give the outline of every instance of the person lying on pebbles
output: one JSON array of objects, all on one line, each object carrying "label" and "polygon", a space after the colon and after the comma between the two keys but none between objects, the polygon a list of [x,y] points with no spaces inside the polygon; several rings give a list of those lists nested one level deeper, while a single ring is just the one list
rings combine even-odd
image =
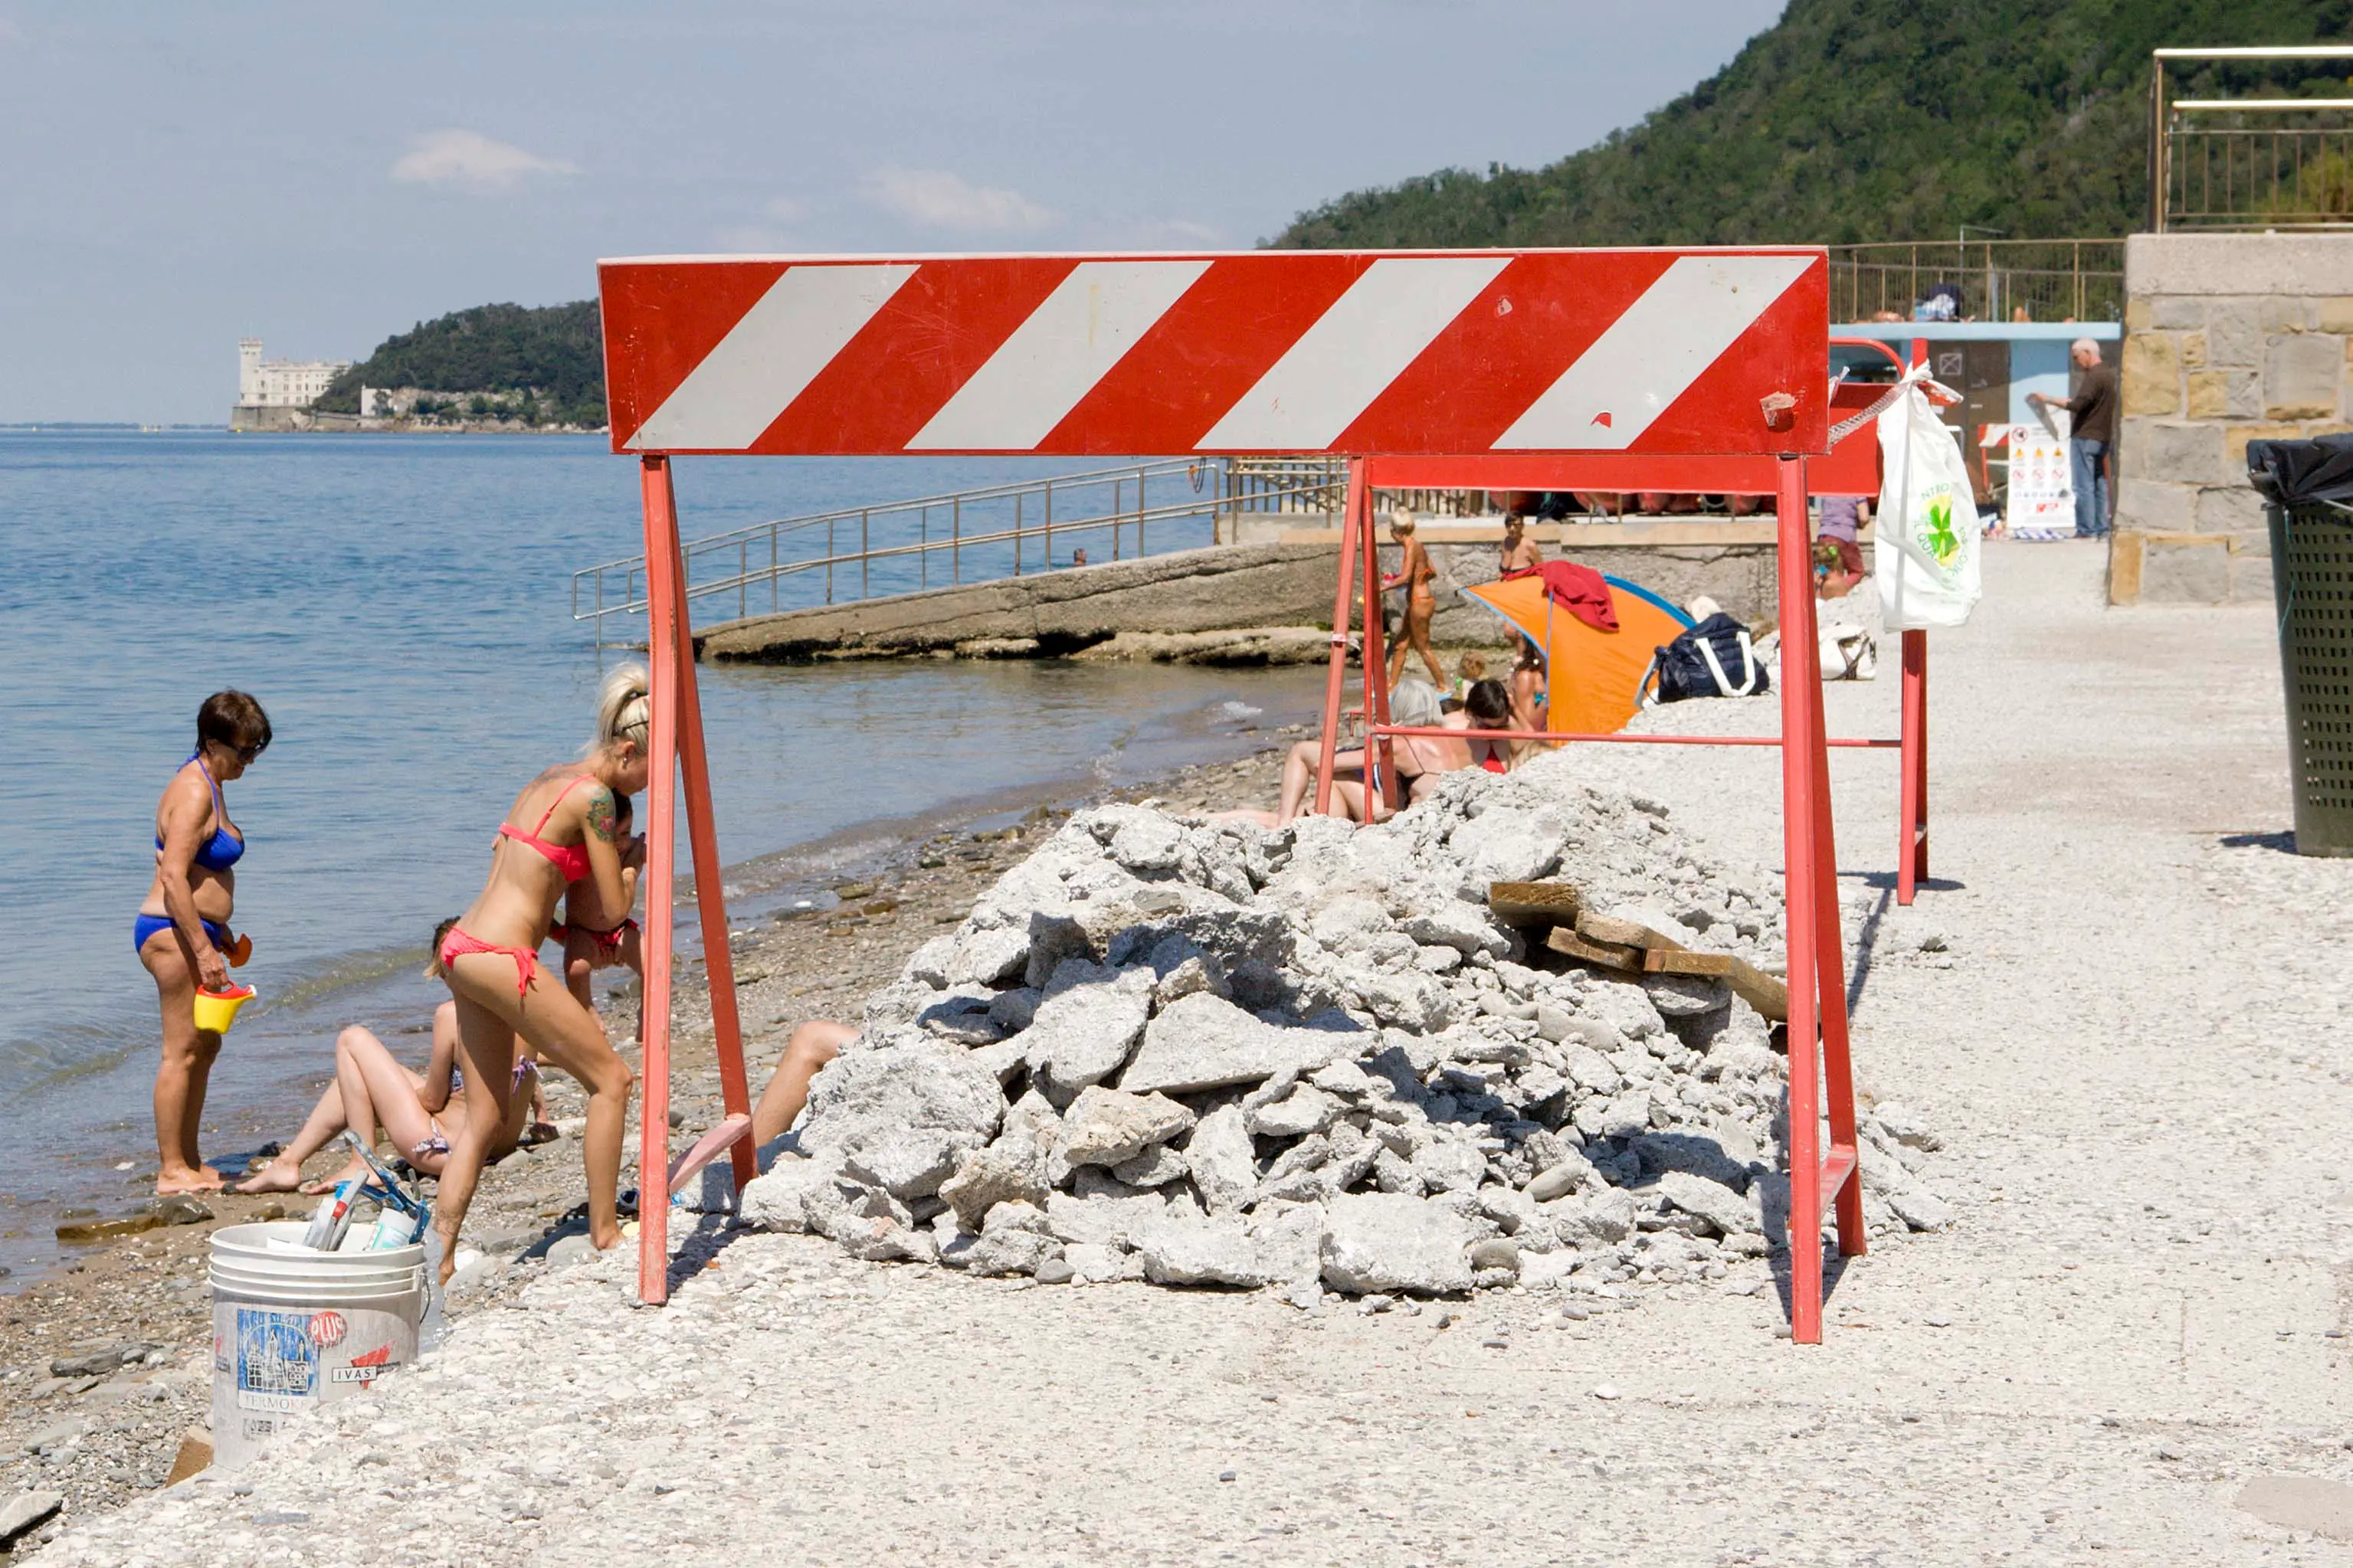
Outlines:
[{"label": "person lying on pebbles", "polygon": [[[468,1110],[458,1058],[459,1038],[455,1001],[439,1004],[433,1016],[431,1052],[422,1074],[405,1068],[374,1033],[355,1025],[342,1031],[335,1043],[337,1075],[289,1147],[234,1187],[240,1194],[298,1192],[303,1195],[322,1195],[347,1179],[366,1174],[366,1165],[356,1154],[332,1177],[302,1182],[301,1165],[347,1128],[358,1130],[373,1142],[380,1127],[407,1163],[425,1174],[439,1176],[456,1135],[465,1127]],[[518,1037],[512,1079],[517,1089],[529,1078],[533,1095],[510,1094],[508,1123],[496,1130],[490,1142],[491,1158],[501,1158],[521,1143],[529,1110],[539,1095],[535,1068]],[[455,917],[436,928],[427,978],[440,978],[439,943]]]},{"label": "person lying on pebbles", "polygon": [[[1438,776],[1471,765],[1471,749],[1464,742],[1450,738],[1404,736],[1394,739],[1396,766],[1409,805],[1434,789]],[[1284,760],[1278,807],[1273,812],[1240,810],[1219,814],[1226,820],[1252,820],[1269,827],[1287,825],[1307,811],[1319,757],[1319,742],[1312,740],[1296,742]],[[1418,678],[1400,681],[1390,697],[1391,723],[1410,728],[1438,728],[1443,717],[1437,689]],[[1365,751],[1360,747],[1335,755],[1334,814],[1356,821],[1366,820],[1366,795],[1364,784]],[[1388,815],[1387,806],[1376,797],[1371,805],[1377,821]]]}]

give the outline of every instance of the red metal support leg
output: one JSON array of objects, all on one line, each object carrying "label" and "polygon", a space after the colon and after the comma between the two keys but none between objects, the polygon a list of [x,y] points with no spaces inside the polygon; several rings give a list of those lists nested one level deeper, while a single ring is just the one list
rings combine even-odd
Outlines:
[{"label": "red metal support leg", "polygon": [[[1822,1201],[1835,1200],[1840,1250],[1843,1256],[1858,1256],[1866,1250],[1851,1058],[1850,1022],[1846,999],[1840,893],[1828,757],[1825,703],[1818,697],[1810,706],[1814,724],[1808,743],[1817,786],[1814,795],[1817,916],[1815,957],[1823,1083],[1831,1135],[1822,1177]],[[1820,649],[1816,601],[1808,594],[1808,646]],[[1820,1215],[1817,1208],[1813,1223],[1818,1233]]]},{"label": "red metal support leg", "polygon": [[647,824],[646,906],[642,948],[645,961],[639,1174],[639,1296],[649,1305],[662,1303],[667,1296],[667,1194],[661,1192],[668,1165],[669,1079],[678,720],[677,543],[668,460],[651,456],[641,460],[641,493],[649,591],[651,763]]},{"label": "red metal support leg", "polygon": [[1821,1337],[1820,1168],[1816,1121],[1820,1100],[1818,1068],[1820,904],[1817,790],[1820,787],[1813,737],[1821,694],[1812,629],[1810,551],[1801,459],[1782,458],[1778,496],[1778,565],[1781,642],[1785,860],[1785,930],[1788,979],[1788,1232],[1793,1342],[1818,1344]]},{"label": "red metal support leg", "polygon": [[1344,506],[1342,537],[1338,558],[1331,651],[1313,809],[1318,816],[1329,811],[1347,659],[1346,647],[1357,540],[1358,504],[1365,494],[1365,471],[1361,461],[1349,466]]},{"label": "red metal support leg", "polygon": [[[1375,738],[1374,728],[1389,721],[1386,638],[1377,531],[1372,511],[1369,484],[1351,489],[1359,499],[1357,531],[1364,583],[1363,623],[1366,628],[1362,683],[1367,730],[1366,790],[1368,821],[1373,814],[1370,803],[1376,788],[1390,808],[1399,804],[1395,794],[1394,742],[1387,737]],[[1350,459],[1352,474],[1365,469],[1364,459]]]},{"label": "red metal support leg", "polygon": [[[666,472],[663,489],[670,507],[675,646],[679,653],[674,688],[678,698],[680,750],[691,850],[724,1114],[750,1117],[751,1104],[733,969],[722,865],[718,850],[685,582],[685,571],[676,522],[674,489]],[[738,1193],[757,1175],[756,1152],[749,1137],[738,1138],[732,1149],[733,1173]]]},{"label": "red metal support leg", "polygon": [[1914,902],[1918,882],[1928,876],[1928,820],[1926,751],[1926,632],[1921,628],[1902,632],[1901,750],[1899,799],[1900,834],[1897,879],[1897,902],[1908,906]]}]

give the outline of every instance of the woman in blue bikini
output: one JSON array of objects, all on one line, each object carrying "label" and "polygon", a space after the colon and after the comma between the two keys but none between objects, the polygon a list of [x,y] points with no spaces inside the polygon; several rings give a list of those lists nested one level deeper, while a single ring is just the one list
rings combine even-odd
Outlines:
[{"label": "woman in blue bikini", "polygon": [[209,1070],[220,1047],[220,1036],[195,1028],[192,1006],[196,988],[227,989],[231,952],[241,943],[231,932],[236,866],[247,846],[227,812],[221,785],[239,778],[272,739],[269,718],[253,696],[233,689],[214,693],[199,707],[197,748],[166,786],[156,812],[156,871],[133,926],[134,950],[157,985],[162,1021],[162,1058],[153,1097],[159,1158],[157,1194],[218,1190],[221,1173],[201,1163],[197,1144]]}]

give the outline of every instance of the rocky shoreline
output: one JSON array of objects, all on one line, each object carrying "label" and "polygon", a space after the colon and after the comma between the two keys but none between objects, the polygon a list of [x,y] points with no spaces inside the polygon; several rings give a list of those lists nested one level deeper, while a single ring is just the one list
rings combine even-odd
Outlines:
[{"label": "rocky shoreline", "polygon": [[[211,1313],[205,1273],[208,1234],[218,1226],[306,1212],[313,1199],[217,1194],[204,1199],[206,1215],[96,1247],[58,1274],[0,1300],[6,1349],[0,1358],[0,1534],[16,1515],[58,1504],[0,1542],[0,1559],[166,1483],[185,1441],[209,1421]],[[871,874],[835,885],[838,905],[738,927],[733,939],[740,1009],[755,1092],[796,1024],[813,1017],[858,1018],[868,996],[894,981],[912,951],[965,918],[976,897],[1054,831],[1068,808],[1042,806],[1014,826],[926,835],[902,844]],[[452,1320],[504,1299],[586,1247],[578,1143],[568,1136],[513,1154],[488,1172],[470,1216],[466,1243],[482,1253],[448,1299]],[[686,1127],[708,1126],[721,1112],[708,1019],[700,959],[689,958],[680,975],[671,1089],[675,1121]],[[1271,748],[1234,763],[1197,765],[1116,794],[1124,801],[1162,796],[1172,809],[1198,810],[1272,803],[1282,753]],[[634,1021],[634,983],[600,991],[599,1006],[616,1039],[626,1039]],[[567,1078],[548,1076],[549,1111],[562,1125],[583,1111],[583,1098]],[[634,1185],[635,1128],[622,1184]],[[322,1157],[306,1173],[323,1174],[332,1163]]]}]

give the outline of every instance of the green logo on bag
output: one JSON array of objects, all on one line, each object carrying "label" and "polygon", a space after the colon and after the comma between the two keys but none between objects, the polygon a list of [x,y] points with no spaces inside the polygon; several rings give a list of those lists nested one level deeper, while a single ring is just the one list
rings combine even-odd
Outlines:
[{"label": "green logo on bag", "polygon": [[1953,528],[1951,498],[1947,495],[1937,497],[1929,502],[1926,510],[1925,526],[1920,532],[1921,542],[1940,567],[1950,570],[1961,551],[1962,542]]}]

